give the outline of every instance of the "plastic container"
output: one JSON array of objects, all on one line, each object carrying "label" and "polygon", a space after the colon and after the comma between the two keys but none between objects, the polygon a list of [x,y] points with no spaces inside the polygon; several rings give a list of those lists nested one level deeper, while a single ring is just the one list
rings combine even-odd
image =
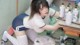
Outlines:
[{"label": "plastic container", "polygon": [[66,15],[65,23],[66,25],[70,25],[72,21],[72,14],[70,10]]},{"label": "plastic container", "polygon": [[78,10],[79,9],[75,8],[73,10],[73,20],[71,21],[76,22],[78,21]]},{"label": "plastic container", "polygon": [[64,18],[65,12],[65,8],[64,4],[60,6],[60,17],[63,18]]}]

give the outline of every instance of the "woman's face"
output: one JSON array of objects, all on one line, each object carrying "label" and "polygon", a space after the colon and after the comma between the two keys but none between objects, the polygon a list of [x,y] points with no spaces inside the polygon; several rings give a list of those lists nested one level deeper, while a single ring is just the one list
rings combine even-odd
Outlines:
[{"label": "woman's face", "polygon": [[48,15],[48,11],[49,11],[47,7],[41,7],[39,10],[39,11],[41,15],[42,17],[43,15],[43,17]]}]

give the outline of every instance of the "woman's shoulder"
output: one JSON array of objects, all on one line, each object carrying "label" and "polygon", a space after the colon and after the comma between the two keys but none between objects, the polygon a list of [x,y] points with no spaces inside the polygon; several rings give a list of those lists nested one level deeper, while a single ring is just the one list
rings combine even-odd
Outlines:
[{"label": "woman's shoulder", "polygon": [[32,19],[41,19],[41,18],[40,14],[36,13],[36,15],[35,13]]}]

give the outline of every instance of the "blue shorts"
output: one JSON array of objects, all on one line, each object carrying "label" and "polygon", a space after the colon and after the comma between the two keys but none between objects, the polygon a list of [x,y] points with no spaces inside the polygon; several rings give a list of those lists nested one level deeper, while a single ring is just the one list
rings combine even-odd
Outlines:
[{"label": "blue shorts", "polygon": [[27,30],[29,29],[23,26],[23,21],[24,17],[28,16],[28,15],[24,13],[22,14],[21,14],[16,17],[15,18],[12,23],[12,26],[14,30],[23,31],[23,30]]}]

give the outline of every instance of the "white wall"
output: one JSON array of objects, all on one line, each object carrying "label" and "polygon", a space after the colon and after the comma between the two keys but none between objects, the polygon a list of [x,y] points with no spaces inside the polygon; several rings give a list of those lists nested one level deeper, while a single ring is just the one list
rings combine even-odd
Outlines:
[{"label": "white wall", "polygon": [[[16,0],[0,0],[0,36],[3,30],[7,30],[8,28],[12,23],[12,21],[16,15]],[[18,9],[19,13],[18,11],[19,14],[23,12],[28,8],[30,4],[30,0],[19,0],[19,11]]]}]

